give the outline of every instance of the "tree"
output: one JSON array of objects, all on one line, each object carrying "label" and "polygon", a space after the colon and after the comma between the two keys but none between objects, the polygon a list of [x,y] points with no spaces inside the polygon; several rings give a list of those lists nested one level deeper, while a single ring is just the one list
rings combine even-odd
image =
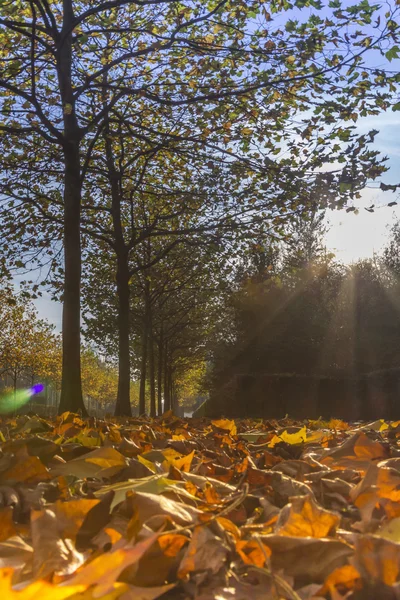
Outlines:
[{"label": "tree", "polygon": [[2,375],[8,375],[12,379],[15,396],[19,380],[23,379],[33,385],[37,379],[56,378],[59,365],[58,341],[51,326],[43,320],[38,319],[37,314],[34,308],[25,297],[16,295],[9,287],[2,287],[0,294],[0,317],[2,325],[0,339],[0,371]]}]

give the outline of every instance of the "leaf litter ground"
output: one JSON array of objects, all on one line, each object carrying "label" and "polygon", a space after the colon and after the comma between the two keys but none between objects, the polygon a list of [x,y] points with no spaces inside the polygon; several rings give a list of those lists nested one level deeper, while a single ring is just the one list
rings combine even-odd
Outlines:
[{"label": "leaf litter ground", "polygon": [[168,413],[157,419],[83,419],[69,412],[53,420],[47,420],[31,415],[0,420],[0,597],[13,600],[89,600],[93,599],[120,600],[184,599],[209,600],[313,599],[400,600],[400,422],[348,424],[341,421],[239,420],[180,419]]}]

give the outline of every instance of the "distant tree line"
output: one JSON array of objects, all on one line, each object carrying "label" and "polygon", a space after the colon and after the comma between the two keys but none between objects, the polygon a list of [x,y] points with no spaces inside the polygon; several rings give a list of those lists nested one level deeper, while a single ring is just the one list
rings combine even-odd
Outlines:
[{"label": "distant tree line", "polygon": [[207,384],[211,390],[236,374],[294,374],[346,378],[384,369],[400,368],[400,223],[395,223],[392,227],[387,245],[381,255],[347,265],[339,263],[332,254],[325,252],[323,236],[324,230],[323,218],[315,215],[309,219],[297,221],[288,245],[270,244],[261,241],[253,246],[246,259],[238,266],[224,310],[225,317],[211,350]]}]

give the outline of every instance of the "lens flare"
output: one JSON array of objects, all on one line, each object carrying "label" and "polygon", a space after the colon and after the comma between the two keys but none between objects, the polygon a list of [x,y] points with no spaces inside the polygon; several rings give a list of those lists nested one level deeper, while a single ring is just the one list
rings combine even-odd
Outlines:
[{"label": "lens flare", "polygon": [[9,393],[0,395],[0,414],[6,414],[11,413],[16,411],[29,402],[30,398],[35,395],[43,391],[45,385],[39,383],[29,388],[18,389],[14,392]]},{"label": "lens flare", "polygon": [[44,389],[44,385],[41,383],[37,383],[30,388],[31,390],[32,395],[41,393]]}]

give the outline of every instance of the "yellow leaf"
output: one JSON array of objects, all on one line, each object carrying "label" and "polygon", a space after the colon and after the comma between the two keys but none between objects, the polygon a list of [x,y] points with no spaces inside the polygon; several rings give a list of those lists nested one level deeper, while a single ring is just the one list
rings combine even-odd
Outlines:
[{"label": "yellow leaf", "polygon": [[12,589],[12,583],[13,569],[9,568],[0,569],[0,596],[5,600],[62,600],[70,598],[74,595],[82,592],[86,589],[87,585],[83,584],[63,586],[57,586],[42,580],[33,583],[24,588],[17,591]]},{"label": "yellow leaf", "polygon": [[324,538],[335,532],[340,523],[340,517],[336,513],[324,509],[317,504],[311,495],[306,496],[300,496],[293,498],[291,502],[282,509],[277,523],[275,532],[280,535],[302,537]]},{"label": "yellow leaf", "polygon": [[225,419],[222,419],[218,420],[213,420],[211,424],[220,429],[228,431],[232,435],[236,435],[237,433],[237,428],[234,420]]},{"label": "yellow leaf", "polygon": [[69,474],[74,475],[80,478],[91,477],[96,477],[100,478],[110,477],[118,472],[127,466],[127,459],[115,449],[108,447],[102,447],[81,457],[71,460],[65,464],[56,469],[63,474]]},{"label": "yellow leaf", "polygon": [[306,425],[297,432],[291,434],[286,431],[282,432],[279,436],[274,436],[269,443],[268,446],[272,448],[278,443],[282,442],[282,441],[291,445],[299,444],[305,442],[307,438],[307,432]]},{"label": "yellow leaf", "polygon": [[195,452],[194,450],[187,455],[181,455],[172,449],[168,449],[163,452],[166,459],[166,465],[163,464],[163,466],[166,466],[168,471],[169,466],[171,465],[180,470],[184,472],[189,472],[190,468]]},{"label": "yellow leaf", "polygon": [[154,473],[156,473],[157,469],[154,463],[144,458],[143,456],[139,455],[138,454],[137,459],[138,461],[149,469]]},{"label": "yellow leaf", "polygon": [[153,544],[157,538],[157,535],[153,535],[133,546],[129,546],[115,550],[114,552],[105,553],[95,558],[88,564],[83,566],[75,576],[68,582],[73,585],[95,585],[94,593],[97,598],[110,592],[113,588],[113,586],[124,569],[138,562],[143,555]]}]

